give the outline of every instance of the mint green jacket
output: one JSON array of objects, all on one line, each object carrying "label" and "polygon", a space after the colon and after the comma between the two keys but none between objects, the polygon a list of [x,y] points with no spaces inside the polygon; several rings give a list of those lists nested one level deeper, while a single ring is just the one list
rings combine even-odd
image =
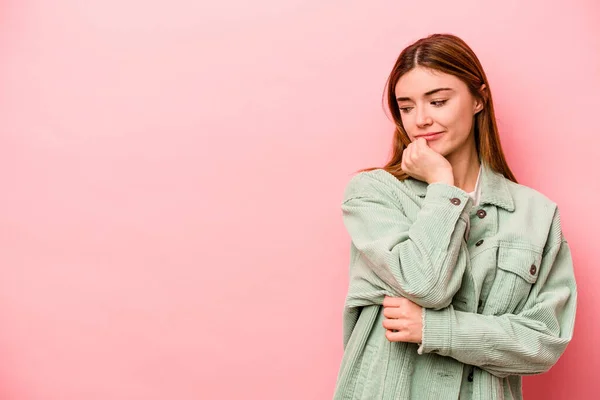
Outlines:
[{"label": "mint green jacket", "polygon": [[[482,163],[480,180],[481,196],[479,205],[475,206],[467,193],[459,188],[442,183],[427,184],[414,178],[401,181],[382,169],[359,173],[351,178],[345,189],[342,210],[344,224],[350,236],[350,281],[343,315],[344,351],[333,400],[392,400],[522,399],[521,376],[546,372],[556,363],[573,336],[577,291],[569,246],[561,230],[559,211],[555,203],[531,188],[511,182]],[[385,295],[406,298],[423,307],[423,335],[421,344],[390,342],[385,336],[382,302]]]}]

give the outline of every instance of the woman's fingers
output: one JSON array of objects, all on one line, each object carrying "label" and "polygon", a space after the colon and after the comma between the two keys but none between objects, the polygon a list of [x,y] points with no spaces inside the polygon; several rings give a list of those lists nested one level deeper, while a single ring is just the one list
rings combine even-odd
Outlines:
[{"label": "woman's fingers", "polygon": [[396,297],[386,296],[384,297],[383,306],[386,307],[398,307],[402,305],[405,301],[406,299],[402,297]]},{"label": "woman's fingers", "polygon": [[395,332],[391,330],[386,330],[385,335],[388,340],[392,342],[408,342],[408,337],[407,333],[403,331],[399,331]]}]

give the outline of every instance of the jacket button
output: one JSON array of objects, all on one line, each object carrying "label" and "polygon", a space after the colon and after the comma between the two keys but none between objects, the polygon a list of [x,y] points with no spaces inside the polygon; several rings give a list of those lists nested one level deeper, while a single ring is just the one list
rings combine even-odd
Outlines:
[{"label": "jacket button", "polygon": [[535,275],[536,271],[537,271],[537,267],[534,265],[532,265],[530,269],[530,273],[531,275]]},{"label": "jacket button", "polygon": [[479,218],[482,219],[487,215],[486,211],[482,209],[481,209],[476,212],[478,213],[476,213]]},{"label": "jacket button", "polygon": [[452,204],[456,205],[460,205],[461,204],[461,200],[457,198],[452,198],[451,200]]},{"label": "jacket button", "polygon": [[479,246],[485,241],[481,239],[474,244],[477,246]]}]

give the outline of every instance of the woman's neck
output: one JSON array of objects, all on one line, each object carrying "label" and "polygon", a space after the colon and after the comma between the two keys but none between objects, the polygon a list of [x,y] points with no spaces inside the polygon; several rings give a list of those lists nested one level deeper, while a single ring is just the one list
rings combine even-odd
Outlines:
[{"label": "woman's neck", "polygon": [[451,154],[446,157],[452,166],[454,178],[454,186],[458,187],[467,192],[471,192],[475,189],[480,167],[480,161],[476,150],[474,146],[470,146],[462,151],[457,151]]}]

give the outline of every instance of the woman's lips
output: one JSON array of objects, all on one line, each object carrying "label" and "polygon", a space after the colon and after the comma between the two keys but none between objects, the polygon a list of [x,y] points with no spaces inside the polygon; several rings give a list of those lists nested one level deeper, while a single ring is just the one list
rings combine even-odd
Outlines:
[{"label": "woman's lips", "polygon": [[443,132],[439,132],[435,133],[416,136],[419,138],[421,137],[427,140],[428,141],[436,140],[437,139],[441,136]]}]

